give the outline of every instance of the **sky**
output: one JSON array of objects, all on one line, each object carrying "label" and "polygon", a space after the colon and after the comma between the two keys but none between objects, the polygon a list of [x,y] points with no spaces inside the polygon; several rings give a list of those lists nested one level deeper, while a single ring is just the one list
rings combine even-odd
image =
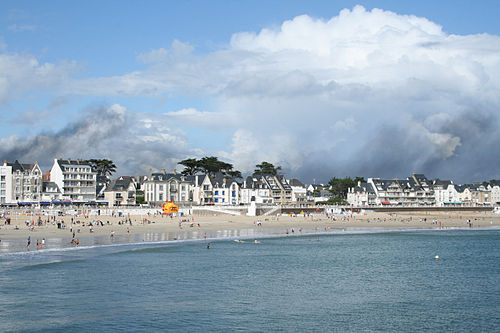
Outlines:
[{"label": "sky", "polygon": [[118,167],[115,176],[148,174],[149,169],[182,170],[177,163],[183,159],[213,156],[232,164],[245,175],[253,171],[256,164],[265,161],[281,166],[288,178],[296,177],[306,183],[326,182],[333,177],[356,177],[406,178],[413,173],[424,173],[428,178],[450,179],[458,183],[500,179],[500,129],[498,120],[500,101],[500,25],[496,16],[500,9],[500,2],[484,0],[479,2],[457,0],[429,1],[254,1],[84,1],[5,1],[0,2],[0,157],[7,161],[38,162],[44,170],[49,170],[55,158],[105,158],[113,160]]}]

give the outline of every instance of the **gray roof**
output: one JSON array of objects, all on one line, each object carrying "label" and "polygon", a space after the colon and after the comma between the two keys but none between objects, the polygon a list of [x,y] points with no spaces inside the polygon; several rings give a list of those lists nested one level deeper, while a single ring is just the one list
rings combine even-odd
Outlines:
[{"label": "gray roof", "polygon": [[369,183],[362,183],[355,187],[354,188],[354,192],[359,192],[363,193],[366,192],[371,193],[375,193],[375,192],[372,185]]},{"label": "gray roof", "polygon": [[32,164],[26,163],[21,163],[17,160],[14,162],[8,162],[6,163],[7,165],[12,167],[12,171],[22,171],[20,172],[28,171],[32,170],[35,165],[35,163],[30,163]]},{"label": "gray roof", "polygon": [[305,187],[305,185],[297,179],[293,178],[289,181],[290,186],[301,187]]},{"label": "gray roof", "polygon": [[133,177],[127,176],[123,176],[119,178],[112,181],[106,191],[127,191],[130,185],[133,181]]},{"label": "gray roof", "polygon": [[[46,181],[42,181],[42,192],[47,192],[47,188],[56,189],[56,192],[59,193],[60,193],[60,190],[58,186],[55,182]],[[50,191],[53,192],[55,191]]]}]

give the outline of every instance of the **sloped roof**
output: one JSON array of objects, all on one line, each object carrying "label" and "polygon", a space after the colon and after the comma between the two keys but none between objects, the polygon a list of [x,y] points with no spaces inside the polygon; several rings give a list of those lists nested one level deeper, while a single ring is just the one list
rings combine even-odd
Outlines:
[{"label": "sloped roof", "polygon": [[32,170],[35,165],[35,163],[30,163],[32,164],[26,163],[21,163],[17,160],[14,162],[7,162],[7,165],[12,167],[12,171],[18,171],[18,170],[22,172]]}]

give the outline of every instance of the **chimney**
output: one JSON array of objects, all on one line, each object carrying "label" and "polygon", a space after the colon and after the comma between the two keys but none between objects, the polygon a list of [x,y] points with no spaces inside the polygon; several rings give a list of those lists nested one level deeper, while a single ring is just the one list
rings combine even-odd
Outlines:
[{"label": "chimney", "polygon": [[176,169],[173,169],[172,172],[175,176],[177,173]]},{"label": "chimney", "polygon": [[165,169],[161,169],[161,173],[166,174],[166,170]]},{"label": "chimney", "polygon": [[152,178],[152,168],[149,169],[149,174],[148,179],[151,180]]}]

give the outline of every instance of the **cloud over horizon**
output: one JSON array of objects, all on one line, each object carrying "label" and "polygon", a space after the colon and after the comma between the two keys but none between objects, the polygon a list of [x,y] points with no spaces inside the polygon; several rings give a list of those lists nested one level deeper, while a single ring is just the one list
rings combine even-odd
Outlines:
[{"label": "cloud over horizon", "polygon": [[[38,156],[23,146],[43,143],[47,154],[55,153],[88,157],[105,153],[129,172],[143,173],[146,167],[173,169],[177,161],[186,156],[216,155],[232,163],[242,172],[252,172],[255,164],[265,160],[281,165],[289,175],[309,181],[313,178],[325,181],[334,176],[405,177],[412,172],[426,173],[429,177],[450,178],[462,182],[500,177],[495,167],[500,161],[497,147],[500,142],[497,113],[500,105],[500,37],[486,34],[456,35],[446,33],[441,26],[424,18],[357,6],[327,20],[302,15],[283,22],[279,28],[233,34],[226,47],[207,54],[197,55],[189,43],[174,41],[171,46],[141,53],[137,58],[146,68],[115,76],[87,78],[66,78],[72,72],[51,67],[44,70],[40,64],[20,65],[32,70],[20,76],[0,76],[0,104],[38,85],[24,88],[18,81],[33,71],[47,73],[34,76],[48,81],[62,95],[104,96],[110,99],[142,97],[155,98],[175,96],[210,100],[208,108],[200,110],[187,103],[184,108],[166,110],[160,115],[139,114],[116,105],[104,109],[107,121],[100,121],[93,112],[58,133],[28,137],[8,137],[0,140],[3,156],[31,160]],[[227,143],[210,151],[200,151],[200,142],[191,142],[188,137],[199,129],[217,136],[223,130],[230,133]],[[79,146],[78,142],[91,143],[89,151]],[[0,55],[0,68],[9,59]],[[120,116],[117,110],[122,108],[125,116]],[[98,121],[95,127],[89,122]]]}]

